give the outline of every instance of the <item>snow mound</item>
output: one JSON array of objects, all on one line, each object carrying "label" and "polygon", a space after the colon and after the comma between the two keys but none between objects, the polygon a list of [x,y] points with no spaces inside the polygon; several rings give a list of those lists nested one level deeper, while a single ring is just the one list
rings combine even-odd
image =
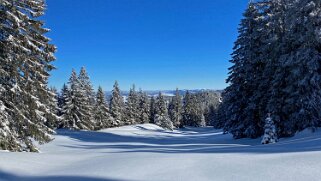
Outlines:
[{"label": "snow mound", "polygon": [[99,132],[119,131],[138,131],[142,130],[151,131],[164,131],[164,129],[154,124],[138,124],[137,125],[123,126],[124,127],[111,128],[102,130]]}]

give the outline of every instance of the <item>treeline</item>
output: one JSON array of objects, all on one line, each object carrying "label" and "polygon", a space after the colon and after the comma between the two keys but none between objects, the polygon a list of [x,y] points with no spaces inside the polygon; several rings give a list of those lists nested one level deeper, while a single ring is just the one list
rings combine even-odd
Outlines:
[{"label": "treeline", "polygon": [[[194,95],[186,96],[184,103],[178,93],[169,104],[162,94],[154,99],[142,91],[136,91],[133,86],[126,101],[121,94],[116,81],[111,100],[107,100],[101,87],[94,93],[92,86],[86,71],[82,69],[78,76],[74,70],[68,83],[60,93],[48,87],[48,80],[51,71],[56,68],[51,64],[55,59],[54,55],[56,48],[45,35],[50,30],[43,27],[44,22],[40,19],[46,8],[45,0],[0,0],[0,7],[0,149],[14,151],[29,151],[34,152],[38,151],[35,142],[42,144],[51,141],[55,128],[65,128],[77,130],[93,130],[140,123],[155,123],[167,129],[186,125],[199,126],[205,126],[206,118],[212,116],[211,108],[205,109],[203,103],[199,103]],[[194,109],[194,104],[203,106],[201,110],[197,105]]]},{"label": "treeline", "polygon": [[131,88],[127,97],[122,95],[117,81],[115,82],[110,100],[106,100],[105,93],[100,86],[94,94],[93,87],[85,68],[82,68],[78,76],[74,69],[67,85],[64,85],[60,92],[55,91],[57,95],[57,114],[61,119],[55,124],[50,125],[54,128],[64,128],[78,130],[97,130],[101,129],[135,124],[154,123],[166,129],[172,130],[175,128],[180,128],[186,126],[193,126],[198,127],[210,125],[214,119],[220,96],[218,93],[211,91],[205,91],[198,93],[192,94],[187,91],[185,95],[181,96],[178,88],[175,95],[169,98],[165,96],[161,93],[157,96],[150,96],[141,90],[137,91],[134,86]]},{"label": "treeline", "polygon": [[231,61],[233,65],[230,69],[230,74],[227,81],[229,85],[223,94],[223,104],[221,104],[214,125],[218,128],[223,128],[227,131],[233,134],[235,138],[242,138],[246,137],[255,138],[262,136],[264,132],[265,119],[270,112],[271,116],[268,120],[273,120],[279,137],[292,136],[298,131],[308,128],[316,128],[321,126],[321,29],[321,0],[265,0],[250,3],[240,24],[239,31],[239,35],[234,48],[233,57]]}]

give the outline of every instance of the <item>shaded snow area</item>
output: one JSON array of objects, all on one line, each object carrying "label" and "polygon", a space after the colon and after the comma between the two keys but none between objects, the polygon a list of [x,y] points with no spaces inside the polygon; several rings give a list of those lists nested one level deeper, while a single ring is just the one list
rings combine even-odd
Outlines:
[{"label": "shaded snow area", "polygon": [[306,131],[292,138],[281,139],[279,143],[271,145],[260,145],[261,139],[253,140],[249,139],[233,140],[231,135],[223,135],[220,131],[209,128],[193,128],[178,130],[171,133],[151,124],[146,124],[109,129],[98,132],[81,132],[62,130],[58,131],[54,141],[40,147],[42,153],[18,153],[0,152],[0,181],[14,180],[33,181],[78,181],[82,180],[97,181],[142,181],[165,180],[184,181],[243,180],[247,181],[268,180],[321,180],[321,131],[314,133]]}]

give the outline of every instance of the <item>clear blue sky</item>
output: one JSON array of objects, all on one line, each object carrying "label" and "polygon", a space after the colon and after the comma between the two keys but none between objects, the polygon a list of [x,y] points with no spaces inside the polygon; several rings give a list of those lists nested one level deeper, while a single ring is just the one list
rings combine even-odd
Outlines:
[{"label": "clear blue sky", "polygon": [[227,69],[230,65],[228,61],[232,50],[233,44],[237,36],[237,28],[248,0],[76,0],[47,0],[48,8],[44,18],[46,26],[52,30],[48,35],[59,49],[56,54],[57,60],[54,64],[58,69],[52,72],[49,84],[61,88],[62,84],[67,81],[73,67],[78,71],[82,65],[86,67],[95,87],[101,85],[106,90],[111,90],[115,80],[119,81],[122,90],[127,90],[134,83],[145,90],[175,89],[177,87],[181,89],[195,89],[199,88],[222,89],[226,87],[225,80],[227,76]]}]

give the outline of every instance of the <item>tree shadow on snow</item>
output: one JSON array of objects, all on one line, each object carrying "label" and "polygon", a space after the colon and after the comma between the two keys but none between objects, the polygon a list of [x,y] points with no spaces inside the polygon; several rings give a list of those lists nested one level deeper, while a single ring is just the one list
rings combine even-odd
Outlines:
[{"label": "tree shadow on snow", "polygon": [[0,181],[126,181],[124,180],[111,179],[97,178],[77,176],[42,176],[38,177],[34,176],[19,176],[9,173],[5,172],[0,170]]},{"label": "tree shadow on snow", "polygon": [[[152,153],[258,153],[285,153],[298,152],[321,151],[321,138],[320,133],[311,134],[308,136],[300,138],[291,138],[281,139],[279,143],[268,145],[260,145],[260,139],[245,139],[235,140],[229,135],[224,135],[218,130],[206,128],[195,128],[191,129],[183,129],[169,134],[157,135],[140,133],[141,135],[130,136],[101,132],[80,131],[80,132],[75,131],[59,130],[58,135],[66,136],[78,141],[74,144],[70,145],[61,145],[73,149],[78,149],[99,150],[100,152],[113,153],[147,152]],[[144,129],[144,131],[153,132],[162,132],[158,130],[150,130]]]}]

